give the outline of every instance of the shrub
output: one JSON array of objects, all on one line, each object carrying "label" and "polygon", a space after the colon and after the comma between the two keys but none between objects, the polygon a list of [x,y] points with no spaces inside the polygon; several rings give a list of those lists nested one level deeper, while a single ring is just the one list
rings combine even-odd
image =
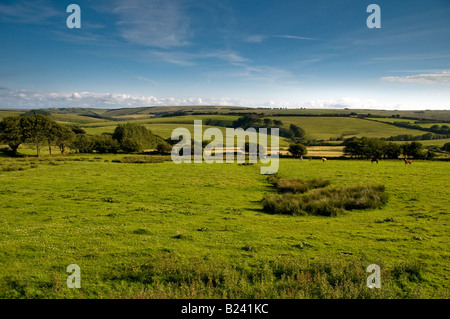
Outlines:
[{"label": "shrub", "polygon": [[113,139],[111,135],[103,134],[102,135],[96,136],[95,135],[93,149],[100,153],[117,153],[117,152],[120,148],[120,147],[119,143],[115,140]]},{"label": "shrub", "polygon": [[156,148],[158,153],[163,154],[170,154],[172,149],[172,145],[164,141],[160,141],[157,145],[157,147]]}]

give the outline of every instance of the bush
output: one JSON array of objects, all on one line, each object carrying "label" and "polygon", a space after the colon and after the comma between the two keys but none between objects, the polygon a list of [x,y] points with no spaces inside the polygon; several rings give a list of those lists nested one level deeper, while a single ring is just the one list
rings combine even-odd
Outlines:
[{"label": "bush", "polygon": [[111,137],[113,136],[106,134],[101,134],[103,135],[96,136],[93,138],[94,142],[94,150],[100,153],[117,153],[117,152],[120,148],[120,146],[118,142]]},{"label": "bush", "polygon": [[164,141],[160,141],[157,145],[157,147],[156,148],[158,153],[163,154],[170,154],[172,149],[172,145]]}]

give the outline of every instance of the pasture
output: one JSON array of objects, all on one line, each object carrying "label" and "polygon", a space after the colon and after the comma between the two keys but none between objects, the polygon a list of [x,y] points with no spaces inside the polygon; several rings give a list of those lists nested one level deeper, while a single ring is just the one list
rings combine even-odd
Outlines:
[{"label": "pasture", "polygon": [[[123,155],[85,155],[71,154],[66,156],[10,158],[0,157],[0,263],[0,298],[432,298],[450,298],[449,253],[449,162],[417,161],[407,166],[400,160],[380,161],[379,165],[357,160],[300,161],[293,159],[281,159],[279,173],[282,178],[325,178],[331,182],[330,187],[376,184],[385,185],[389,198],[387,205],[380,209],[355,211],[335,217],[275,215],[264,213],[260,202],[265,194],[275,194],[276,190],[259,171],[258,165],[218,164],[176,164],[169,162],[148,164],[116,163]],[[375,263],[382,267],[382,289],[366,288],[366,266]],[[66,289],[66,267],[70,264],[79,264],[82,273],[81,289]]]}]

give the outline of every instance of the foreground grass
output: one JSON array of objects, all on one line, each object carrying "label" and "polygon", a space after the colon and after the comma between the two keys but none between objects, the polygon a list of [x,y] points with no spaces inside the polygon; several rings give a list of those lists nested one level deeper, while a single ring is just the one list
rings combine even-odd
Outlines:
[{"label": "foreground grass", "polygon": [[[447,269],[450,255],[448,234],[449,228],[448,163],[415,161],[410,167],[399,161],[382,161],[376,166],[366,161],[304,161],[281,159],[279,177],[304,179],[323,178],[342,187],[363,183],[384,184],[391,199],[382,209],[353,211],[338,217],[273,215],[262,212],[261,200],[265,194],[274,194],[275,190],[259,172],[257,165],[220,164],[115,163],[113,155],[73,156],[37,160],[31,159],[0,159],[2,164],[27,166],[25,170],[0,171],[0,263],[0,297],[9,298],[313,298],[448,298],[450,280]],[[366,267],[373,263],[382,266],[382,288],[371,290],[366,287]],[[66,286],[68,264],[79,264],[82,272],[82,288],[69,290]]]}]

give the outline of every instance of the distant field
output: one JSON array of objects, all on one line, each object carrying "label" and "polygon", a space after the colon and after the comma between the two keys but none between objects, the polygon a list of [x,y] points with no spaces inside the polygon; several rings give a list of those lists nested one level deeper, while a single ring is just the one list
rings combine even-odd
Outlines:
[{"label": "distant field", "polygon": [[188,111],[196,112],[239,113],[263,113],[268,115],[279,114],[310,115],[327,115],[342,114],[349,115],[353,113],[366,115],[370,114],[378,116],[389,117],[393,116],[408,117],[423,119],[428,119],[450,121],[450,111],[447,110],[443,111],[430,110],[420,111],[400,111],[378,110],[352,109],[284,109],[279,109],[235,107],[221,106],[173,106],[171,107],[157,107],[111,110],[105,113],[106,116],[121,116],[129,114],[157,114],[163,112]]},{"label": "distant field", "polygon": [[434,125],[440,125],[438,126],[446,125],[450,126],[450,123],[443,122],[423,123],[416,123],[415,124],[416,120],[407,119],[389,118],[368,118],[368,119],[381,122],[386,122],[390,123],[399,122],[407,122],[411,124],[417,125],[425,128],[429,128]]},{"label": "distant field", "polygon": [[[425,140],[418,140],[417,142],[421,143],[422,144],[426,147],[427,146],[436,146],[441,147],[445,144],[450,142],[450,138],[446,138],[448,139],[443,139]],[[392,141],[395,143],[403,144],[406,141]]]},{"label": "distant field", "polygon": [[395,122],[407,122],[411,124],[415,124],[413,123],[417,120],[406,119],[400,118],[367,118],[367,119],[380,122],[394,123]]},{"label": "distant field", "polygon": [[79,125],[86,124],[104,122],[104,120],[96,118],[84,116],[82,116],[74,114],[53,114],[49,117],[51,118],[55,121],[65,124],[75,124]]},{"label": "distant field", "polygon": [[[388,137],[403,134],[422,135],[423,131],[400,128],[386,124],[354,118],[340,117],[272,117],[272,119],[281,120],[286,128],[291,124],[295,124],[305,129],[308,138],[312,139],[325,140],[344,136],[346,138],[354,136],[360,137],[364,136],[371,137]],[[192,116],[169,117],[137,120],[129,121],[134,123],[143,124],[159,135],[165,138],[169,138],[173,129],[177,127],[193,127],[194,120],[202,120],[204,126],[207,120],[220,121],[226,125],[231,126],[233,121],[239,116],[213,115],[196,115]],[[104,132],[112,132],[119,122],[112,121],[99,122],[83,125],[83,128],[90,134],[98,134]]]},{"label": "distant field", "polygon": [[25,112],[24,111],[14,110],[10,110],[0,109],[0,119],[5,118],[3,117],[18,116]]},{"label": "distant field", "polygon": [[273,117],[284,122],[286,125],[293,124],[297,125],[306,130],[307,138],[314,139],[323,140],[340,137],[348,138],[353,136],[360,137],[364,136],[369,137],[387,137],[404,134],[418,135],[422,135],[423,131],[401,128],[386,124],[369,121],[357,118],[341,117]]},{"label": "distant field", "polygon": [[308,156],[332,157],[338,157],[343,155],[343,146],[309,146],[308,148],[307,146],[308,152]]}]

